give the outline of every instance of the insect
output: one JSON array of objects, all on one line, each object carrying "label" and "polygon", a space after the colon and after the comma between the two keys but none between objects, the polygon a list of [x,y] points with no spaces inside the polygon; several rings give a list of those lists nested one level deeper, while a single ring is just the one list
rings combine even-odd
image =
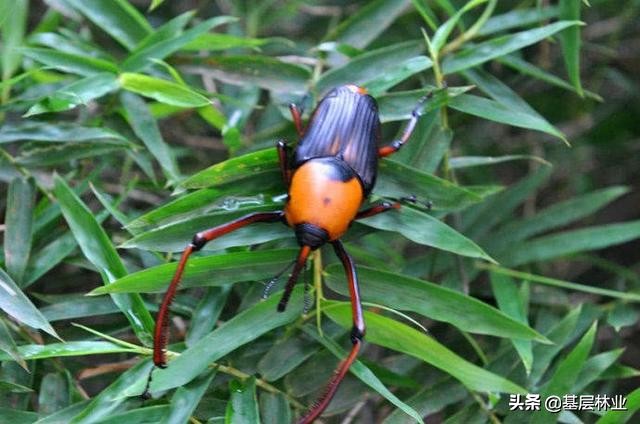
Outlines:
[{"label": "insect", "polygon": [[400,138],[383,147],[377,147],[380,136],[380,122],[376,100],[362,88],[355,85],[345,85],[331,90],[319,103],[310,118],[308,125],[304,129],[300,110],[292,103],[290,110],[300,140],[294,151],[283,141],[276,143],[282,177],[288,189],[288,197],[283,211],[252,213],[216,227],[197,233],[182,254],[175,273],[158,312],[155,329],[153,361],[157,367],[166,368],[165,348],[167,344],[169,311],[189,256],[210,241],[250,224],[260,222],[283,222],[294,230],[300,249],[278,305],[278,311],[284,311],[299,275],[312,251],[329,242],[345,269],[351,300],[353,325],[351,333],[352,348],[348,356],[339,364],[324,393],[298,423],[311,423],[325,410],[360,350],[365,333],[365,326],[360,299],[357,275],[353,261],[340,239],[353,221],[400,208],[400,203],[385,201],[363,210],[359,210],[375,185],[379,158],[396,153],[410,137],[418,121],[421,107],[427,96],[423,97],[415,108]]}]

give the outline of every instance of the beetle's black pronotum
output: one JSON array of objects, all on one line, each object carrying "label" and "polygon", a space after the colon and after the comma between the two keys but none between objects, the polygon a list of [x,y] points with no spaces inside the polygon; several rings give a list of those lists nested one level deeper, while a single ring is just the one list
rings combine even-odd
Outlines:
[{"label": "beetle's black pronotum", "polygon": [[394,154],[409,139],[417,122],[421,103],[415,108],[401,137],[384,147],[377,147],[380,136],[380,122],[376,101],[363,88],[353,85],[346,85],[331,90],[319,103],[311,116],[307,127],[303,128],[300,111],[292,104],[290,110],[298,132],[301,138],[292,155],[285,142],[278,142],[277,147],[281,172],[289,193],[284,211],[253,213],[196,234],[181,256],[177,269],[160,307],[155,327],[153,360],[157,367],[166,367],[165,348],[167,344],[169,309],[182,276],[187,261],[192,252],[200,250],[206,243],[242,227],[258,222],[282,222],[294,230],[300,250],[278,306],[279,312],[284,310],[296,281],[311,251],[329,242],[344,267],[348,281],[352,307],[353,323],[351,334],[352,348],[347,358],[341,362],[322,395],[299,422],[311,423],[324,411],[359,351],[365,334],[365,326],[359,295],[358,282],[353,260],[345,250],[340,238],[354,220],[371,216],[400,207],[399,202],[384,202],[363,210],[359,210],[375,184],[379,158]]}]

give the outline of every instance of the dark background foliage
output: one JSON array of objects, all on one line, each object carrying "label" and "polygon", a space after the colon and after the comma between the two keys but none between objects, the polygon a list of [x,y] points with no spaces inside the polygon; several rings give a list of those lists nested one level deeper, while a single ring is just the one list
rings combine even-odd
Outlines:
[{"label": "dark background foliage", "polygon": [[[311,286],[309,314],[302,315],[303,289],[296,290],[287,313],[277,314],[278,285],[268,300],[259,302],[265,283],[296,254],[294,237],[286,227],[260,225],[221,239],[193,259],[173,310],[169,369],[155,372],[150,402],[138,399],[150,369],[152,317],[175,268],[175,257],[195,232],[251,211],[281,209],[284,189],[276,170],[275,140],[297,140],[286,106],[295,101],[308,111],[329,88],[346,83],[363,84],[379,101],[385,141],[396,137],[419,97],[433,91],[414,136],[402,152],[383,162],[372,200],[415,194],[420,202],[353,226],[344,241],[359,266],[368,330],[364,351],[323,418],[323,422],[489,422],[631,422],[640,405],[639,374],[640,235],[638,57],[638,2],[523,1],[381,0],[366,2],[247,1],[1,0],[0,5],[1,56],[0,205],[4,212],[0,278],[0,423],[289,422],[315,400],[347,346],[350,314],[342,270],[329,249],[318,252],[303,279]],[[558,414],[510,411],[509,395],[525,391],[543,395],[625,395],[629,411],[568,411]]]}]

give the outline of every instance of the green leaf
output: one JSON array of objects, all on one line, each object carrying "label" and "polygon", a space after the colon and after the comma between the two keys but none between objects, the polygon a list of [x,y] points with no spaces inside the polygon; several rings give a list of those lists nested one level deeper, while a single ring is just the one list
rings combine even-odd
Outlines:
[{"label": "green leaf", "polygon": [[25,411],[17,410],[14,408],[10,408],[0,407],[0,421],[2,422],[14,424],[31,424],[38,419],[38,414],[34,412]]},{"label": "green leaf", "polygon": [[[456,291],[422,280],[407,277],[399,274],[358,266],[361,294],[364,301],[380,304],[397,310],[414,312],[434,320],[449,323],[464,331],[501,337],[546,342],[546,338],[531,328],[523,321],[513,318],[485,303]],[[332,264],[325,269],[326,284],[333,290],[344,295],[349,295],[348,286],[345,281],[344,272],[340,264]]]},{"label": "green leaf", "polygon": [[[10,358],[18,363],[24,370],[28,372],[28,368],[26,363],[22,357],[19,352],[16,344],[3,319],[0,319],[0,350],[6,353]],[[26,389],[29,391],[31,389]],[[1,387],[0,391],[2,391]]]},{"label": "green leaf", "polygon": [[122,413],[112,414],[107,417],[96,422],[96,424],[120,424],[124,423],[131,424],[145,424],[158,423],[167,416],[169,409],[169,405],[156,405],[130,410]]},{"label": "green leaf", "polygon": [[450,34],[464,13],[478,6],[483,3],[487,2],[487,0],[472,0],[467,3],[460,9],[442,25],[437,29],[432,38],[431,47],[434,53],[439,52],[445,44]]},{"label": "green leaf", "polygon": [[219,56],[205,59],[203,65],[207,66],[207,73],[224,82],[231,84],[244,86],[251,84],[271,91],[293,93],[303,93],[307,91],[307,85],[311,75],[310,71],[304,67],[282,61],[278,59],[266,56]]},{"label": "green leaf", "polygon": [[188,189],[211,187],[236,182],[241,179],[245,178],[249,175],[254,175],[259,174],[260,179],[266,179],[267,176],[277,172],[278,162],[277,152],[275,148],[270,148],[229,159],[225,161],[211,166],[195,174],[181,182],[178,187]]},{"label": "green leaf", "polygon": [[419,244],[430,246],[460,255],[475,258],[479,258],[495,262],[486,252],[471,240],[436,218],[427,213],[405,206],[397,210],[364,219],[357,221],[363,224],[378,229],[400,233],[406,238]]},{"label": "green leaf", "polygon": [[171,400],[169,407],[169,413],[162,419],[161,424],[180,424],[188,422],[193,413],[207,390],[216,373],[215,371],[210,371],[205,373],[188,384],[177,389]]},{"label": "green leaf", "polygon": [[194,51],[219,51],[237,48],[246,48],[260,50],[259,47],[270,44],[278,44],[293,45],[293,42],[285,38],[278,37],[260,38],[255,38],[245,37],[229,34],[215,33],[202,34],[192,41],[183,46],[183,50]]},{"label": "green leaf", "polygon": [[434,111],[448,104],[449,99],[460,95],[472,89],[474,86],[465,86],[461,87],[450,87],[446,89],[426,89],[395,92],[382,95],[377,98],[381,122],[397,121],[409,119],[419,100],[426,95],[430,95],[429,99],[424,104],[420,112],[424,114]]},{"label": "green leaf", "polygon": [[[174,252],[183,251],[187,245],[196,233],[215,226],[224,224],[232,220],[251,213],[257,212],[276,211],[282,209],[282,204],[269,204],[264,206],[241,208],[230,210],[222,210],[214,213],[202,214],[190,219],[162,226],[156,229],[139,234],[123,243],[120,247],[127,248],[138,248],[157,251],[170,251]],[[285,226],[278,223],[258,223],[238,230],[224,236],[205,246],[204,250],[217,250],[234,246],[243,246],[262,243],[277,239],[293,237],[291,230]]]},{"label": "green leaf", "polygon": [[[565,65],[569,79],[579,95],[584,96],[583,90],[581,85],[580,76],[580,52],[581,43],[580,26],[573,26],[562,31],[559,35],[559,39],[561,44]],[[581,0],[560,0],[559,5],[559,18],[563,20],[569,20],[580,21]]]},{"label": "green leaf", "polygon": [[50,322],[87,317],[118,313],[120,310],[113,302],[110,298],[88,298],[82,297],[71,299],[67,301],[60,301],[41,308],[41,312]]},{"label": "green leaf", "polygon": [[545,119],[539,115],[516,109],[496,101],[472,95],[462,95],[449,100],[449,106],[454,109],[459,111],[493,121],[518,127],[544,132],[559,138],[566,143],[568,143],[563,134],[559,131]]},{"label": "green leaf", "polygon": [[529,378],[532,384],[536,384],[547,370],[550,364],[553,359],[571,339],[571,337],[575,331],[582,311],[582,304],[572,309],[548,331],[544,334],[554,344],[546,345],[537,344],[533,349],[533,353],[534,361],[531,373]]},{"label": "green leaf", "polygon": [[284,394],[280,393],[261,392],[259,401],[260,411],[260,415],[262,422],[269,423],[288,423],[292,421],[291,412]]},{"label": "green leaf", "polygon": [[19,285],[22,285],[24,275],[30,255],[32,242],[33,212],[35,201],[35,189],[33,179],[22,177],[15,177],[9,184],[6,202],[4,245],[4,258],[6,270]]},{"label": "green leaf", "polygon": [[152,0],[150,5],[149,7],[149,11],[153,11],[154,10],[161,5],[164,1],[165,0]]},{"label": "green leaf", "polygon": [[[137,350],[112,343],[103,341],[73,341],[62,343],[52,343],[44,345],[37,344],[29,345],[22,345],[18,347],[18,351],[23,358],[27,360],[44,359],[48,358],[67,357],[93,355],[99,355],[111,353],[132,353],[137,352]],[[0,353],[0,360],[3,361],[11,359],[8,355]]]},{"label": "green leaf", "polygon": [[480,70],[471,69],[463,73],[468,80],[501,104],[511,109],[533,117],[537,118],[538,122],[543,122],[547,124],[543,127],[548,129],[553,127],[554,135],[560,134],[560,137],[566,142],[564,135],[535,110],[523,99],[509,87],[497,78],[487,72]]},{"label": "green leaf", "polygon": [[[99,422],[100,419],[107,418],[113,416],[120,407],[127,399],[124,395],[127,389],[137,383],[145,381],[152,367],[151,361],[141,361],[132,368],[120,375],[116,380],[94,397],[88,405],[68,422],[75,424],[87,424]],[[129,422],[120,420],[116,422]]]},{"label": "green leaf", "polygon": [[331,40],[358,48],[363,48],[370,44],[376,38],[397,19],[400,14],[406,10],[408,4],[408,0],[377,0],[369,2],[355,13],[342,22],[325,38]]},{"label": "green leaf", "polygon": [[[278,293],[274,293],[268,300],[258,303],[235,316],[220,327],[201,339],[195,344],[183,352],[175,359],[170,361],[166,369],[159,369],[154,372],[150,391],[155,392],[181,386],[191,381],[220,358],[235,349],[248,343],[269,331],[287,324],[299,317],[302,309],[302,291],[299,287],[294,290],[287,309],[283,312],[277,312],[276,306],[280,299]],[[142,388],[144,382],[140,381],[136,388]]]},{"label": "green leaf", "polygon": [[128,121],[137,137],[141,139],[149,151],[156,159],[164,171],[166,176],[170,180],[177,181],[180,179],[178,166],[176,160],[169,147],[163,139],[156,120],[152,116],[145,102],[137,96],[131,93],[123,92],[120,95],[120,99],[126,113]]},{"label": "green leaf", "polygon": [[110,35],[128,50],[133,50],[135,46],[147,36],[153,32],[153,29],[141,14],[126,0],[95,0],[90,3],[82,0],[65,0],[65,2],[73,7],[85,16],[104,31]]},{"label": "green leaf", "polygon": [[459,169],[478,166],[489,166],[505,162],[519,160],[531,160],[550,166],[551,164],[542,158],[530,155],[505,155],[501,156],[464,156],[454,157],[449,159],[449,166],[453,169]]},{"label": "green leaf", "polygon": [[[170,34],[166,37],[159,36],[160,29],[151,34],[144,40],[140,44],[127,58],[122,64],[121,69],[126,72],[134,72],[142,70],[156,61],[164,59],[201,35],[207,32],[211,29],[222,24],[235,21],[236,18],[225,16],[218,16],[207,20],[179,34]],[[179,19],[180,17],[173,19]]]},{"label": "green leaf", "polygon": [[[420,423],[425,423],[418,413],[398,398],[388,389],[384,385],[372,371],[360,361],[356,360],[349,369],[351,373],[386,399],[395,406]],[[303,330],[320,343],[334,355],[340,359],[347,357],[347,353],[333,340],[321,336],[315,331],[308,327]]]},{"label": "green leaf", "polygon": [[614,364],[624,352],[625,348],[621,348],[597,354],[589,358],[585,363],[582,369],[578,375],[574,384],[571,390],[572,393],[580,393],[590,384],[602,376],[602,374]]},{"label": "green leaf", "polygon": [[76,159],[91,157],[97,157],[114,152],[121,151],[126,148],[124,145],[96,142],[98,143],[61,144],[51,145],[44,147],[31,149],[25,152],[20,156],[16,158],[15,163],[27,167],[36,167],[67,163]]},{"label": "green leaf", "polygon": [[[510,278],[504,275],[496,273],[490,273],[490,279],[491,287],[500,310],[512,318],[525,325],[528,325],[527,314],[527,305],[521,294],[516,286]],[[530,374],[533,361],[532,345],[530,341],[526,340],[512,340],[513,345],[521,359],[527,374]]]},{"label": "green leaf", "polygon": [[487,243],[487,250],[492,251],[507,251],[512,249],[513,245],[534,235],[567,225],[592,214],[629,191],[629,187],[619,186],[613,186],[570,198],[541,210],[536,214],[530,217],[511,221],[502,226]]},{"label": "green leaf", "polygon": [[43,415],[49,415],[67,406],[70,400],[69,385],[64,373],[58,372],[54,373],[47,373],[42,379],[39,392],[38,401],[38,412]]},{"label": "green leaf", "polygon": [[526,272],[522,272],[505,268],[495,265],[488,265],[478,264],[479,267],[488,269],[492,272],[513,277],[517,279],[521,279],[527,281],[565,289],[572,290],[604,296],[621,299],[634,302],[640,302],[640,293],[634,293],[611,290],[561,280],[542,276]]},{"label": "green leaf", "polygon": [[551,172],[552,167],[542,166],[537,170],[514,184],[506,190],[492,196],[482,203],[471,208],[465,212],[462,218],[462,223],[461,230],[467,232],[472,239],[480,239],[497,224],[504,221],[505,219],[513,214],[513,210],[522,202],[535,190],[546,181]]},{"label": "green leaf", "polygon": [[367,52],[360,55],[343,66],[335,68],[323,74],[318,81],[316,85],[316,93],[322,95],[334,87],[349,83],[366,86],[368,82],[379,78],[381,74],[391,74],[395,72],[397,64],[401,63],[420,55],[424,49],[422,42],[415,40],[396,44]]},{"label": "green leaf", "polygon": [[307,338],[298,337],[298,333],[293,333],[287,337],[279,340],[274,344],[270,348],[257,364],[257,370],[265,381],[275,381],[285,376],[308,359],[318,351],[319,347],[313,343],[309,343]]},{"label": "green leaf", "polygon": [[[583,368],[593,344],[597,328],[597,322],[594,322],[586,333],[574,348],[559,364],[555,372],[548,383],[543,386],[541,396],[544,399],[551,395],[562,396],[570,392],[579,372]],[[552,412],[543,409],[534,414],[532,422],[537,423],[555,422]]]},{"label": "green leaf", "polygon": [[521,49],[545,39],[560,31],[572,26],[582,24],[578,21],[560,21],[545,26],[495,38],[478,44],[452,56],[446,57],[442,64],[442,70],[444,74],[452,74],[481,64],[491,60]]},{"label": "green leaf", "polygon": [[84,55],[80,55],[51,49],[37,48],[24,48],[20,50],[24,55],[51,68],[65,72],[87,77],[97,75],[105,72],[115,74],[118,70],[117,66],[113,63],[106,60]]},{"label": "green leaf", "polygon": [[608,410],[595,424],[621,424],[629,421],[640,408],[640,387],[625,396],[626,402],[626,410]]},{"label": "green leaf", "polygon": [[382,94],[392,87],[412,76],[429,68],[432,66],[432,61],[425,56],[415,56],[397,64],[396,68],[394,68],[393,72],[382,74],[375,78],[367,81],[366,86],[369,94],[375,97]]},{"label": "green leaf", "polygon": [[59,112],[71,109],[81,105],[86,105],[91,101],[118,89],[119,85],[115,75],[110,73],[102,73],[86,77],[70,84],[58,90],[45,98],[30,108],[24,116],[26,117],[38,114],[52,112]]},{"label": "green leaf", "polygon": [[11,277],[0,268],[0,309],[1,309],[16,320],[33,328],[42,330],[50,334],[55,337],[59,337],[46,319],[27,297],[11,278]]},{"label": "green leaf", "polygon": [[[515,70],[524,75],[527,75],[563,89],[573,92],[577,92],[575,87],[558,77],[514,55],[505,55],[498,59],[499,62]],[[599,102],[603,101],[602,97],[596,93],[588,90],[583,90],[584,94],[589,98]]]},{"label": "green leaf", "polygon": [[123,136],[112,130],[106,127],[101,128],[97,127],[88,127],[72,123],[58,122],[54,124],[29,120],[25,120],[19,124],[4,124],[0,130],[0,143],[7,143],[19,141],[38,141],[59,143],[100,141],[102,143],[127,144],[126,140]]},{"label": "green leaf", "polygon": [[[277,273],[286,264],[290,262],[296,257],[297,249],[283,249],[281,250],[266,250],[226,253],[212,256],[196,257],[190,258],[186,266],[183,278],[180,285],[181,288],[200,286],[222,286],[230,283],[268,279]],[[166,289],[177,267],[177,263],[173,262],[145,269],[125,276],[109,284],[95,289],[89,295],[95,295],[109,293],[136,293],[157,292]],[[251,266],[247,267],[248,262]]]},{"label": "green leaf", "polygon": [[[8,80],[20,66],[22,58],[19,48],[22,45],[26,29],[28,9],[29,2],[26,0],[0,0],[1,31],[2,47],[0,55],[0,64],[2,71],[2,76],[1,80],[4,82]],[[3,87],[2,97],[5,101],[8,97],[8,87]]]},{"label": "green leaf", "polygon": [[398,198],[415,195],[417,199],[432,201],[434,211],[463,209],[467,206],[482,200],[480,196],[447,180],[425,173],[396,161],[382,160],[379,164],[379,174],[373,194],[390,198]]},{"label": "green leaf", "polygon": [[[94,215],[69,187],[61,177],[55,176],[54,194],[59,202],[62,212],[85,257],[99,270],[103,277],[104,284],[109,284],[128,273],[107,235],[96,220]],[[150,343],[152,339],[153,321],[139,296],[135,294],[125,295],[113,294],[112,298],[127,318],[139,339],[144,343]]]},{"label": "green leaf", "polygon": [[192,108],[210,105],[211,101],[206,97],[199,93],[182,84],[141,74],[133,73],[122,73],[118,78],[119,83],[123,89],[151,98],[160,102],[179,107]]},{"label": "green leaf", "polygon": [[227,405],[225,417],[225,423],[230,424],[251,424],[260,422],[256,392],[255,379],[252,377],[242,382],[235,380],[230,381],[229,386],[229,390],[231,394],[230,399]]},{"label": "green leaf", "polygon": [[[451,375],[471,390],[487,392],[526,393],[525,389],[504,378],[477,366],[459,356],[432,338],[415,329],[386,317],[371,312],[365,311],[364,316],[367,327],[366,341],[418,358]],[[323,310],[331,319],[346,328],[350,328],[352,324],[350,304],[345,302],[334,302],[326,301]]]},{"label": "green leaf", "polygon": [[550,6],[529,8],[525,9],[517,9],[498,15],[490,17],[482,27],[478,31],[478,36],[484,36],[509,30],[515,28],[527,26],[548,20],[558,16],[558,7],[551,4]]},{"label": "green leaf", "polygon": [[504,264],[512,267],[532,262],[549,260],[579,252],[599,249],[633,240],[640,237],[640,220],[611,224],[577,229],[540,237],[520,244],[510,252],[504,254]]}]

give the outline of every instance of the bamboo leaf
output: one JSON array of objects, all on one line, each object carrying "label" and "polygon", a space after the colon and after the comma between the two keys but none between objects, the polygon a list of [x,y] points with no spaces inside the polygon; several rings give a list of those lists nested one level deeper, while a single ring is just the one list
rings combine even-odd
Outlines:
[{"label": "bamboo leaf", "polygon": [[35,200],[35,189],[33,180],[25,177],[16,177],[10,181],[7,196],[7,201],[5,217],[4,252],[5,258],[5,265],[8,273],[19,285],[23,285],[23,279],[30,255],[32,242],[33,212]]},{"label": "bamboo leaf", "polygon": [[[529,327],[526,323],[508,316],[493,307],[461,293],[426,281],[410,278],[397,274],[361,266],[357,268],[359,276],[361,293],[363,300],[390,307],[397,310],[414,312],[434,320],[450,323],[464,331],[523,340],[535,340],[541,342],[548,342],[545,337]],[[326,284],[333,290],[344,295],[349,295],[342,268],[338,263],[325,268]]]},{"label": "bamboo leaf", "polygon": [[[55,182],[54,193],[59,202],[63,214],[84,255],[100,270],[105,284],[109,284],[117,279],[125,276],[127,272],[110,240],[95,218],[93,214],[69,187],[61,177],[55,176]],[[127,318],[139,339],[144,343],[150,343],[152,339],[153,320],[138,294],[122,295],[113,294],[112,298]]]},{"label": "bamboo leaf", "polygon": [[18,321],[36,329],[40,329],[54,336],[59,338],[56,332],[46,319],[27,297],[16,283],[12,280],[10,276],[0,269],[0,309]]},{"label": "bamboo leaf", "polygon": [[[465,360],[432,338],[419,331],[384,316],[365,311],[364,316],[367,327],[367,341],[416,357],[449,374],[460,381],[471,390],[489,392],[526,393],[525,389],[502,377],[485,370]],[[351,309],[349,303],[326,301],[323,310],[330,318],[345,328],[351,328]]]},{"label": "bamboo leaf", "polygon": [[[290,323],[300,315],[302,306],[302,290],[295,288],[286,311],[278,312],[275,307],[279,300],[279,296],[276,292],[268,299],[255,305],[235,316],[221,327],[208,334],[169,363],[167,369],[157,369],[153,374],[150,390],[155,392],[181,386],[191,381],[221,357],[271,330]],[[129,392],[133,394],[139,387],[141,393],[145,381],[140,381]]]},{"label": "bamboo leaf", "polygon": [[442,69],[445,74],[452,74],[478,65],[521,49],[535,43],[547,38],[569,27],[581,24],[579,21],[560,21],[545,26],[495,38],[481,43],[475,46],[469,48],[455,55],[447,57],[442,64]]},{"label": "bamboo leaf", "polygon": [[129,50],[133,50],[135,46],[147,36],[153,32],[152,28],[144,18],[130,3],[125,0],[95,0],[90,3],[80,0],[66,0],[64,1],[84,15],[91,21]]}]

